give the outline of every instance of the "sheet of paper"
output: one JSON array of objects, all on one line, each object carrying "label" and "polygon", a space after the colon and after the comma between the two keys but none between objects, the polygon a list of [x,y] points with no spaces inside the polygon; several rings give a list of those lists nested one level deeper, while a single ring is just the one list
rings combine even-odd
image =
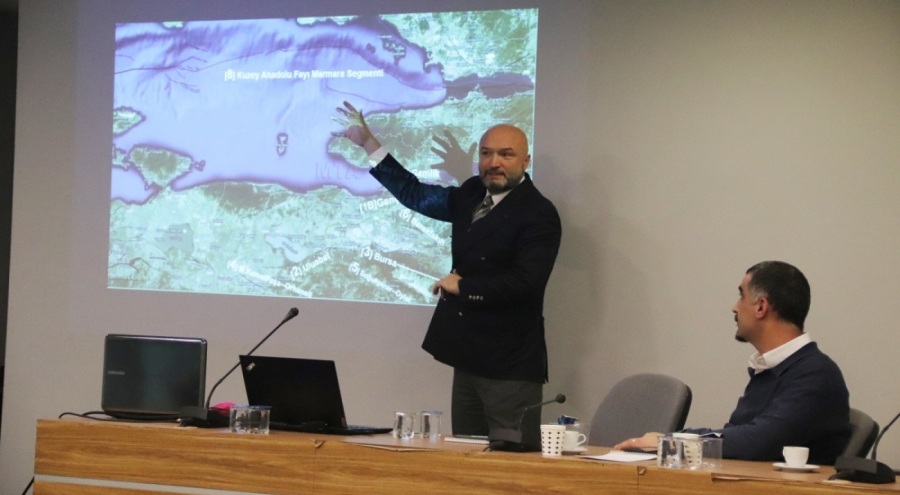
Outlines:
[{"label": "sheet of paper", "polygon": [[645,453],[629,452],[613,450],[606,454],[598,455],[582,456],[582,458],[606,461],[621,462],[639,462],[652,460],[656,458],[656,453]]}]

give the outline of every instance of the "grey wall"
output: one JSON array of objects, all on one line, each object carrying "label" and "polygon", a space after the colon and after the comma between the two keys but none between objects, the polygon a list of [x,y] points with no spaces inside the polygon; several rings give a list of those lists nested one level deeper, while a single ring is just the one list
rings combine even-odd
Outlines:
[{"label": "grey wall", "polygon": [[[587,417],[616,380],[640,371],[664,372],[686,381],[695,391],[689,426],[721,426],[747,381],[745,365],[752,348],[734,341],[731,309],[744,269],[762,259],[782,259],[800,266],[813,284],[813,304],[806,329],[841,366],[851,391],[851,403],[884,423],[900,410],[895,358],[900,342],[896,329],[900,280],[900,88],[900,4],[892,1],[564,1],[542,2],[535,162],[542,165],[536,184],[558,205],[565,227],[562,249],[548,292],[546,311],[552,376],[544,395],[565,392],[571,401],[544,409],[547,418],[566,412]],[[0,455],[0,492],[18,493],[31,476],[35,420],[99,407],[101,336],[110,331],[211,334],[224,327],[246,327],[247,339],[218,339],[210,348],[210,382],[281,318],[291,301],[105,293],[105,253],[82,257],[83,233],[103,239],[103,220],[82,216],[82,200],[72,188],[80,182],[71,158],[77,132],[74,115],[80,93],[72,85],[75,2],[26,1],[20,10],[19,74],[6,382]],[[296,332],[282,332],[266,353],[326,357],[338,361],[352,422],[385,423],[394,409],[449,408],[449,372],[418,349],[429,308],[409,312],[373,305],[345,307],[301,304]],[[882,441],[879,459],[900,467],[900,434],[892,433]],[[240,379],[230,379],[216,392],[219,399],[241,397]],[[243,8],[246,2],[218,2]],[[94,193],[108,194],[101,182]],[[393,349],[373,355],[369,349]]]}]

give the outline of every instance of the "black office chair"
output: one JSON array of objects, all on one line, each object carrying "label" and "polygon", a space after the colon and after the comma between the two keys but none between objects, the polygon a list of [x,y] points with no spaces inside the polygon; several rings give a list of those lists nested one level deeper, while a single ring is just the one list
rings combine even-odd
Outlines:
[{"label": "black office chair", "polygon": [[591,423],[588,444],[593,445],[610,447],[628,438],[641,436],[645,433],[653,431],[664,432],[676,431],[683,428],[691,405],[692,395],[691,388],[676,378],[660,374],[637,374],[625,378],[616,384],[603,399],[595,413]]},{"label": "black office chair", "polygon": [[850,414],[851,436],[841,456],[865,458],[875,441],[879,431],[879,425],[867,414],[851,407]]}]

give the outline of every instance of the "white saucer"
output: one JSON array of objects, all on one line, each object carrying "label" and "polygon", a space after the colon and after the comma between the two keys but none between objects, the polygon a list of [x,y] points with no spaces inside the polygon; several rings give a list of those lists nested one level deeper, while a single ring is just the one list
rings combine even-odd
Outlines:
[{"label": "white saucer", "polygon": [[578,447],[572,450],[564,450],[563,453],[565,455],[572,455],[581,454],[587,452],[587,448],[585,447]]},{"label": "white saucer", "polygon": [[773,464],[776,469],[789,472],[813,472],[818,470],[820,466],[816,465],[806,464],[807,465],[794,467],[782,462],[778,462]]}]

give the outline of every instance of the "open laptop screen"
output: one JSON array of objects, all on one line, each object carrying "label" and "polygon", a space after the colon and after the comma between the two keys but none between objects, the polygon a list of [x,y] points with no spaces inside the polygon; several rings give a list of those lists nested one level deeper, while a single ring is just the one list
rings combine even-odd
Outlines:
[{"label": "open laptop screen", "polygon": [[248,400],[250,404],[272,406],[271,419],[272,424],[297,425],[320,423],[330,427],[346,427],[346,420],[334,361],[262,356],[247,356],[241,355],[240,360]]}]

